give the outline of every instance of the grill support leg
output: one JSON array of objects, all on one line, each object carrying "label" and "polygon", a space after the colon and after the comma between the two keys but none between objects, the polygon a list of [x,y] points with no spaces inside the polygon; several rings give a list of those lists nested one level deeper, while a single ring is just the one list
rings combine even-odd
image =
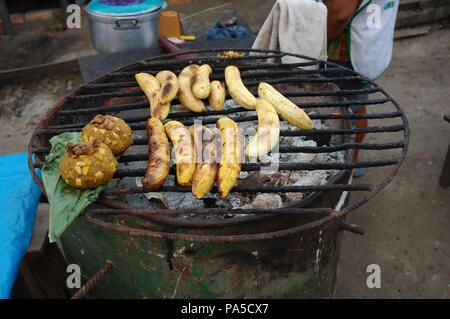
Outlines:
[{"label": "grill support leg", "polygon": [[2,19],[3,23],[4,33],[8,35],[13,35],[14,33],[14,28],[10,20],[9,14],[5,0],[0,0],[0,15]]},{"label": "grill support leg", "polygon": [[439,182],[442,187],[446,187],[450,186],[450,143],[447,152],[446,158],[445,158],[441,173],[440,177]]},{"label": "grill support leg", "polygon": [[341,225],[341,229],[344,230],[349,231],[356,234],[363,235],[364,233],[364,229],[357,225],[353,224],[348,224],[343,221],[342,221]]}]

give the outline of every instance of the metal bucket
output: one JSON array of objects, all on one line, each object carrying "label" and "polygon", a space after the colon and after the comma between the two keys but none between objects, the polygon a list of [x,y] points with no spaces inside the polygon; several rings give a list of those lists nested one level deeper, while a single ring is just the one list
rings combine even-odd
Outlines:
[{"label": "metal bucket", "polygon": [[91,41],[95,49],[104,53],[109,53],[137,49],[157,47],[157,38],[159,34],[159,19],[161,7],[152,11],[133,15],[103,15],[86,9],[89,18],[90,24]]}]

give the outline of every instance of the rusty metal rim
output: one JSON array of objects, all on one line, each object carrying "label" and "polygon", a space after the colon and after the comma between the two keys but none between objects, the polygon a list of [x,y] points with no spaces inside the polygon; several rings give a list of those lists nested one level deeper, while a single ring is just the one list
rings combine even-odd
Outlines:
[{"label": "rusty metal rim", "polygon": [[[351,205],[340,211],[334,211],[326,217],[317,220],[306,224],[279,231],[258,234],[240,235],[223,235],[219,236],[209,235],[197,235],[181,234],[150,231],[132,228],[125,226],[117,225],[94,218],[90,212],[86,212],[82,215],[86,220],[100,226],[114,230],[139,235],[171,239],[202,241],[236,241],[261,240],[287,236],[321,226],[337,218],[342,217],[364,204],[385,188],[397,173],[405,158],[408,149],[410,132],[409,125],[405,114],[395,100],[382,88],[369,79],[350,69],[338,65],[332,62],[315,59],[296,54],[286,53],[278,51],[266,50],[236,49],[236,51],[267,53],[274,53],[280,57],[288,55],[309,60],[317,64],[332,65],[352,73],[360,77],[372,85],[380,89],[383,94],[390,99],[401,116],[403,124],[404,138],[404,143],[400,157],[389,176],[387,177],[370,192]],[[53,107],[39,123],[36,127],[28,147],[29,153],[28,161],[32,176],[35,181],[41,189],[45,192],[42,182],[34,170],[36,166],[33,160],[33,154],[32,152],[36,136],[36,131],[41,125],[50,120],[54,113],[67,99],[62,99]],[[185,52],[162,55],[151,58],[139,63],[132,64],[112,72],[118,72],[132,68],[136,66],[141,66],[158,59],[170,58],[179,55],[183,55],[195,53],[215,52],[219,52],[225,49],[215,49],[211,50],[194,50]],[[97,78],[91,82],[96,83],[109,75],[107,74]],[[192,60],[202,60],[202,58],[191,58],[186,60],[192,63]],[[245,60],[241,58],[232,58],[227,61]],[[268,216],[252,216],[250,217],[263,218]],[[219,58],[213,58],[216,60],[222,60]],[[178,60],[181,64],[184,60]]]},{"label": "rusty metal rim", "polygon": [[126,226],[118,225],[109,222],[105,222],[96,218],[93,218],[91,212],[87,212],[83,214],[83,218],[89,222],[101,227],[116,231],[127,233],[132,235],[145,236],[175,240],[203,241],[208,242],[231,242],[265,240],[284,237],[297,234],[303,231],[309,230],[318,227],[335,219],[342,216],[337,212],[333,212],[328,216],[318,220],[302,225],[282,230],[264,233],[240,235],[201,235],[185,234],[162,232],[152,231],[134,228]]}]

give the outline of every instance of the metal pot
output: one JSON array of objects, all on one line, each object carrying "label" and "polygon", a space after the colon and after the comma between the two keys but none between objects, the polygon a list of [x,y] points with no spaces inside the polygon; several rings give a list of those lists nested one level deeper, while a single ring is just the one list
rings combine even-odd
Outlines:
[{"label": "metal pot", "polygon": [[157,47],[157,37],[159,33],[159,17],[164,1],[161,4],[146,11],[134,13],[120,13],[116,14],[109,12],[105,13],[98,10],[93,9],[88,6],[86,10],[90,23],[91,40],[95,49],[104,53],[108,53],[136,49]]}]

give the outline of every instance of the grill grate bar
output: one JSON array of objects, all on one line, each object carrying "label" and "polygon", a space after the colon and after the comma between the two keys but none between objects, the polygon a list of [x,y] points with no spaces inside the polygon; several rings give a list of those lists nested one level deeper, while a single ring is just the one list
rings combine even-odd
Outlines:
[{"label": "grill grate bar", "polygon": [[[361,76],[346,76],[344,77],[339,77],[317,78],[297,77],[281,78],[277,79],[265,80],[264,82],[271,84],[290,83],[328,83],[338,81],[364,80]],[[90,94],[79,94],[76,92],[73,94],[68,96],[68,98],[73,99],[83,99],[120,97],[143,96],[145,95],[139,88],[138,90],[122,91],[107,92]],[[249,88],[251,87],[258,86],[261,81],[243,81],[244,85]],[[138,87],[137,83],[132,87]]]},{"label": "grill grate bar", "polygon": [[[328,169],[340,170],[369,167],[377,167],[393,165],[397,164],[398,160],[396,158],[391,160],[366,161],[364,162],[328,163],[279,163],[274,165],[276,169],[293,171],[300,170],[306,170],[310,171],[319,170],[330,170]],[[145,168],[140,169],[118,169],[115,173],[114,177],[118,178],[127,177],[141,177],[145,175]],[[243,164],[241,171],[257,171],[263,168],[271,168],[269,164],[251,163],[247,164]],[[176,172],[175,166],[172,166],[169,173],[173,174]]]},{"label": "grill grate bar", "polygon": [[[149,108],[149,103],[146,99],[142,101],[136,102],[119,105],[111,106],[103,106],[88,108],[71,110],[61,111],[60,115],[70,116],[74,115],[95,113],[99,113],[111,111],[118,111],[136,109],[140,109]],[[294,103],[298,106],[304,108],[331,107],[340,106],[363,105],[373,105],[386,103],[392,100],[389,98],[382,98],[380,99],[363,100],[341,101],[313,102],[305,103],[307,102],[299,103]],[[193,115],[185,115],[188,117],[200,117],[210,115],[210,113],[206,114],[200,113]],[[168,116],[173,117],[174,115],[179,116],[177,113],[173,113]],[[225,113],[218,113],[222,111],[217,111],[213,114],[227,114]],[[242,108],[236,111],[249,111]],[[174,105],[179,103],[174,102],[173,106]]]},{"label": "grill grate bar", "polygon": [[[251,65],[240,65],[239,68],[242,71],[254,70],[265,69],[275,69],[296,68],[308,66],[314,66],[319,63],[316,61],[309,62],[300,62],[283,64],[266,62],[262,63],[255,63]],[[130,75],[130,74],[134,75],[137,71],[118,71],[111,74],[117,76]],[[224,71],[225,67],[221,66],[221,64],[215,64],[214,70]],[[181,71],[184,65],[181,63],[182,68],[171,68],[171,70],[176,70]],[[341,69],[341,66],[335,67],[331,67],[328,65],[328,69]],[[222,59],[223,65],[228,65],[228,59],[223,61]],[[191,59],[192,63],[199,63]],[[153,67],[151,71],[156,71]],[[145,69],[141,72],[147,72]]]},{"label": "grill grate bar", "polygon": [[314,147],[308,146],[292,147],[294,146],[286,147],[279,147],[279,153],[329,153],[334,152],[351,149],[379,150],[383,150],[401,148],[404,146],[404,142],[402,141],[400,142],[388,143],[380,144],[358,143],[351,143],[341,144],[334,146],[318,146]]},{"label": "grill grate bar", "polygon": [[[374,126],[363,128],[341,129],[324,129],[302,130],[297,130],[293,131],[285,130],[280,130],[280,136],[311,136],[328,134],[329,135],[343,135],[348,134],[369,133],[396,132],[404,130],[404,125],[393,125],[391,126]],[[79,128],[64,128],[62,129],[44,129],[36,130],[35,135],[57,135],[62,133],[79,131]],[[145,130],[146,123],[132,123],[128,126],[135,130]],[[241,117],[233,120],[237,122],[240,122],[252,120],[256,120],[258,116],[250,116],[246,117]],[[134,143],[136,145],[146,144],[146,139],[138,137]],[[217,122],[218,118],[213,118],[202,121],[203,124],[211,124]],[[194,124],[194,120],[188,121],[179,121],[185,125],[190,125]]]},{"label": "grill grate bar", "polygon": [[[372,191],[374,186],[365,184],[332,184],[334,185],[311,186],[234,186],[230,192],[249,193],[255,193],[259,192],[266,193],[294,193],[305,192],[328,191]],[[144,187],[131,187],[129,188],[120,188],[108,189],[103,192],[104,195],[117,195],[134,194],[145,193]],[[188,193],[192,191],[191,187],[174,185],[176,186],[161,186],[156,192],[175,192]],[[215,185],[210,192],[213,193],[218,193],[218,189]]]},{"label": "grill grate bar", "polygon": [[[138,95],[144,99],[143,101],[123,104],[118,104],[110,107],[108,106],[103,106],[87,108],[83,109],[67,110],[62,110],[59,115],[71,115],[105,111],[134,109],[147,107],[150,105],[142,92]],[[332,96],[355,95],[360,94],[381,92],[376,88],[368,88],[366,89],[352,90],[330,91],[299,92],[293,92],[279,91],[287,97],[305,97],[312,96],[310,97]],[[176,98],[171,105],[180,104]],[[120,92],[121,96],[127,95],[127,92]],[[228,92],[225,99],[230,99],[231,97]],[[82,97],[86,95],[72,95],[75,97]],[[139,92],[136,90],[131,93],[134,97],[135,92]],[[255,95],[257,95],[257,92],[251,92]],[[113,94],[112,92],[108,92],[109,95]]]},{"label": "grill grate bar", "polygon": [[[262,78],[283,76],[294,75],[306,75],[327,73],[331,73],[342,70],[338,68],[332,68],[330,69],[308,70],[286,70],[282,71],[260,72],[245,73],[241,74],[241,78],[244,79]],[[98,83],[86,84],[81,87],[81,89],[96,89],[113,88],[136,87],[138,86],[137,82],[135,80],[131,81],[125,81],[117,82],[119,81],[104,83]],[[226,68],[215,68],[215,73],[210,76],[210,80],[219,80],[224,81],[224,77],[223,72]],[[142,71],[138,72],[132,72],[133,77],[137,73],[145,72],[150,74],[155,75],[160,71],[150,71],[148,72]],[[176,74],[182,71],[181,69],[179,70],[174,70]]]},{"label": "grill grate bar", "polygon": [[[296,71],[298,70],[288,71],[283,71],[261,72],[245,73],[241,75],[242,79],[254,78],[267,77],[273,77],[281,75],[293,75],[306,74],[329,73],[339,69],[312,70]],[[95,89],[112,88],[135,87],[139,86],[135,80],[133,81],[112,82],[106,83],[100,83],[86,84],[81,87],[81,89]],[[222,74],[225,69],[221,70],[219,68],[215,68],[215,74],[210,75],[210,80],[224,80],[224,75]],[[160,71],[150,71],[149,74],[155,75]],[[175,73],[179,73],[183,70],[175,70],[174,74]],[[132,74],[134,75],[142,72],[136,72]]]},{"label": "grill grate bar", "polygon": [[[323,120],[358,119],[381,119],[401,117],[401,112],[392,112],[390,113],[380,113],[358,114],[343,114],[339,113],[329,114],[309,114],[309,117],[313,120]],[[203,112],[203,116],[220,115],[233,114],[233,113],[249,111],[243,108],[234,108],[226,110],[218,111],[207,111]],[[88,124],[89,120],[81,123],[76,123],[56,125],[52,125],[47,128],[51,129],[76,128],[81,128]],[[131,123],[146,122],[148,118],[148,115],[140,115],[138,116],[120,117],[127,123]],[[171,114],[170,119],[182,118],[191,117],[196,117],[190,112],[177,112]]]},{"label": "grill grate bar", "polygon": [[[334,146],[321,146],[317,147],[307,146],[280,146],[278,150],[279,154],[290,153],[329,153],[351,149],[381,150],[401,148],[404,146],[404,142],[403,141],[399,142],[379,144],[359,143],[351,143],[341,144]],[[140,154],[126,155],[121,156],[118,161],[124,163],[128,162],[143,161],[147,161],[149,154],[148,153],[144,154]]]},{"label": "grill grate bar", "polygon": [[[238,67],[240,71],[256,70],[269,69],[283,69],[287,67],[297,67],[317,65],[317,62],[302,62],[300,63],[294,63],[286,64],[268,63],[256,64],[252,66],[248,66],[242,65]],[[161,70],[155,70],[153,67],[151,70],[129,71],[124,71],[114,72],[109,75],[116,77],[120,77],[135,76],[135,74],[142,72],[148,73],[154,75],[155,75]],[[342,69],[339,67],[335,67],[331,68],[312,70],[303,70],[299,69],[299,74],[309,74],[330,72],[334,72]],[[216,67],[213,69],[217,72],[223,72],[225,69],[225,67]],[[182,68],[175,68],[171,71],[177,74],[182,71]],[[113,83],[111,82],[101,82],[104,83]]]},{"label": "grill grate bar", "polygon": [[[350,149],[382,150],[400,148],[404,146],[404,142],[403,141],[399,142],[396,142],[380,144],[372,143],[374,144],[364,143],[354,143],[340,144],[335,146],[303,147],[287,147],[283,146],[279,147],[279,153],[297,153],[301,152],[306,153],[323,153],[340,151]],[[146,161],[148,158],[148,154],[135,154],[131,155],[122,155],[119,160],[119,162],[123,162]],[[46,154],[50,152],[50,147],[41,147],[34,150],[34,153],[39,154]]]},{"label": "grill grate bar", "polygon": [[[139,63],[143,66],[149,66],[156,67],[160,66],[167,69],[168,68],[173,69],[172,65],[173,66],[180,65],[186,65],[200,63],[202,64],[210,62],[214,62],[218,63],[222,62],[230,64],[230,62],[252,60],[256,61],[259,60],[264,60],[284,57],[287,53],[281,53],[277,54],[272,54],[253,56],[246,56],[229,58],[211,57],[199,57],[191,58],[183,60],[175,60],[151,61],[146,61]],[[306,66],[315,65],[321,62],[317,60],[310,62],[299,63],[299,66]]]},{"label": "grill grate bar", "polygon": [[142,101],[139,101],[130,103],[107,106],[104,106],[88,108],[72,110],[64,110],[60,111],[59,116],[70,116],[83,114],[98,113],[108,112],[115,111],[133,110],[138,109],[149,108],[149,101],[143,98]]},{"label": "grill grate bar", "polygon": [[330,101],[324,102],[294,103],[298,106],[304,108],[330,107],[343,106],[365,105],[371,105],[382,104],[388,102],[392,101],[391,100],[390,98],[383,98],[381,99],[363,100],[341,101]]},{"label": "grill grate bar", "polygon": [[144,92],[143,94],[142,90],[138,89],[138,90],[108,92],[91,94],[78,94],[76,93],[68,96],[67,98],[72,99],[82,99],[97,98],[95,99],[103,98],[120,97],[141,96],[145,97]]}]

